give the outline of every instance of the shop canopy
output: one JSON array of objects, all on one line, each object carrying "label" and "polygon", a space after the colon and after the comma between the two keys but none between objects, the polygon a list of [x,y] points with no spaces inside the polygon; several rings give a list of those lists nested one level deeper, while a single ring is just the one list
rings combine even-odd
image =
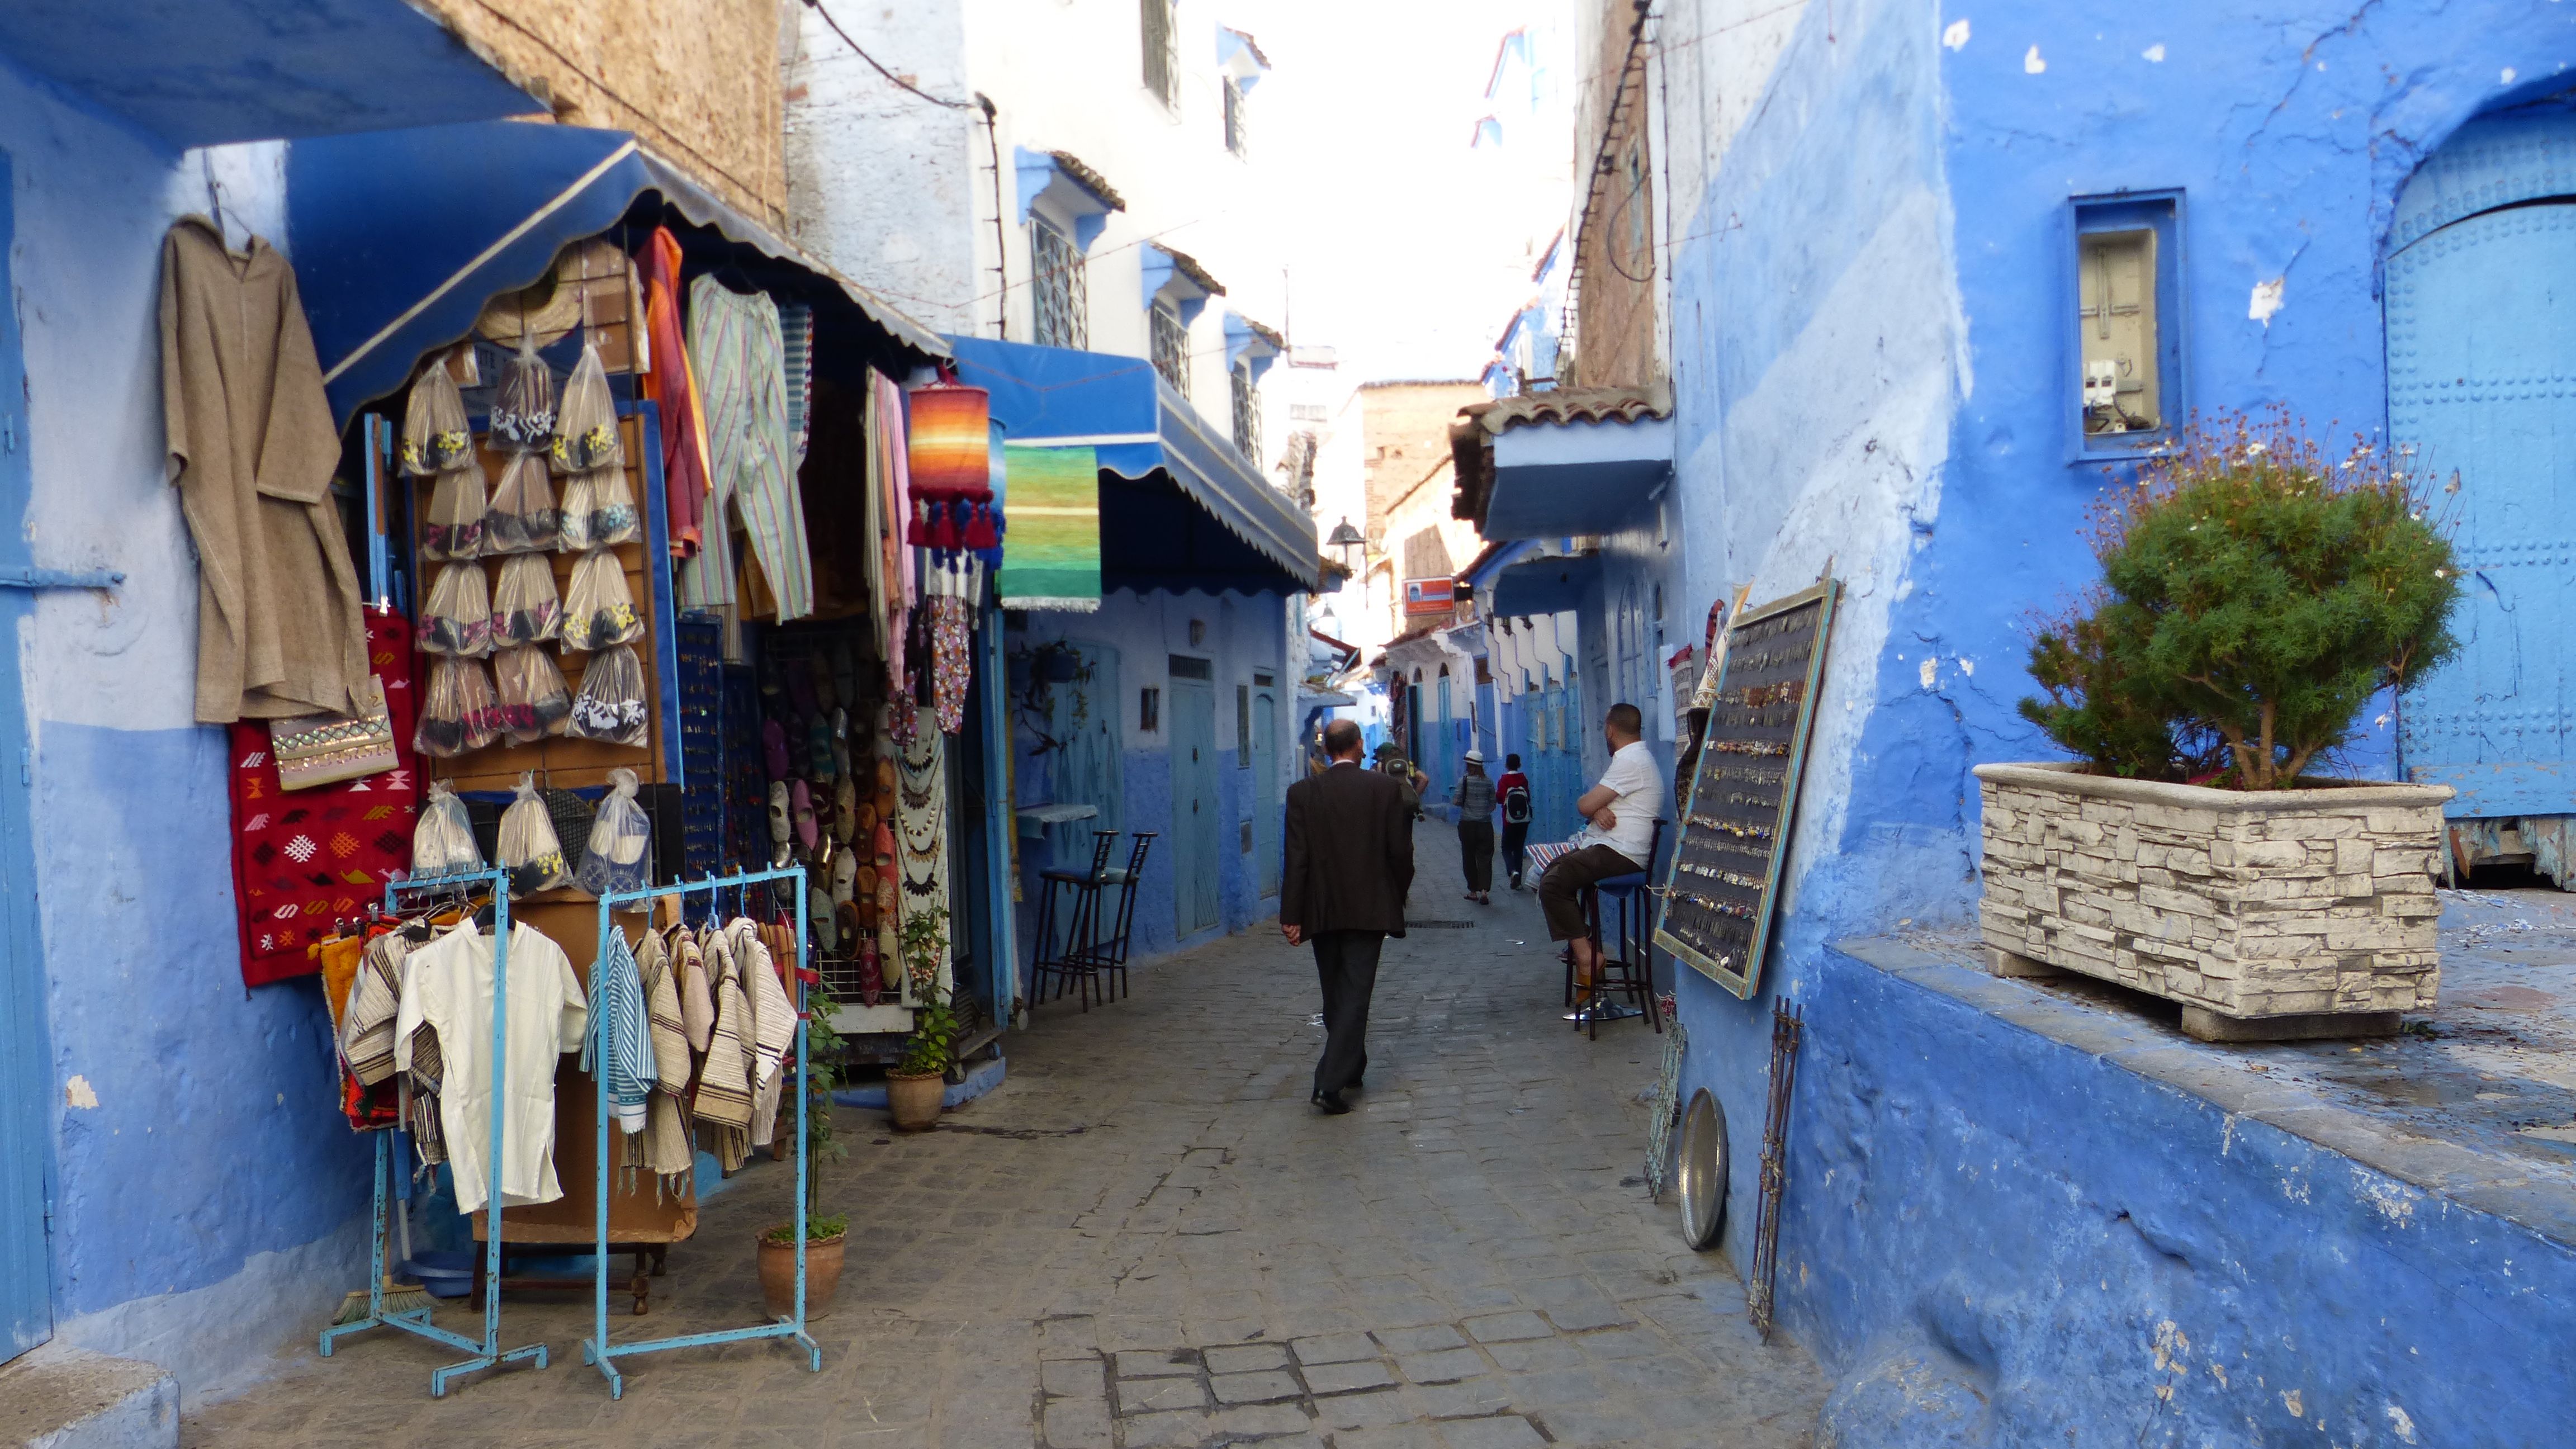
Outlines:
[{"label": "shop canopy", "polygon": [[756,285],[785,287],[825,307],[842,302],[870,328],[922,363],[947,356],[947,344],[870,291],[837,275],[727,204],[622,131],[505,121],[389,131],[300,142],[289,148],[289,246],[336,418],[344,423],[363,404],[401,389],[421,356],[466,337],[489,300],[540,281],[564,246],[628,223],[647,227],[676,211],[692,274],[715,264],[740,271]]},{"label": "shop canopy", "polygon": [[1325,564],[1316,547],[1313,521],[1283,493],[1267,484],[1229,441],[1210,431],[1189,404],[1142,358],[952,336],[959,381],[990,390],[992,417],[1015,446],[1090,447],[1101,468],[1100,524],[1103,585],[1109,588],[1258,592],[1323,592]]}]

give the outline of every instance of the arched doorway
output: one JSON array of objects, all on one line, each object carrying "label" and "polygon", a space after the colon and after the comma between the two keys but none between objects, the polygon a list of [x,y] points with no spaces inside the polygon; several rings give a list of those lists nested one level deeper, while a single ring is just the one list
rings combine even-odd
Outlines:
[{"label": "arched doorway", "polygon": [[[2564,603],[2576,586],[2576,112],[2554,108],[2484,117],[2461,128],[2405,186],[2392,230],[2385,291],[2391,439],[2430,479],[2437,506],[2456,520],[2453,544],[2467,586],[2452,628],[2462,644],[2457,658],[2409,688],[2400,709],[2400,758],[2408,777],[2457,789],[2448,809],[2455,862],[2529,864],[2567,888],[2576,888],[2568,854],[2576,811],[2576,757],[2569,731],[2576,714],[2576,628]],[[2457,493],[2440,491],[2457,474]]]}]

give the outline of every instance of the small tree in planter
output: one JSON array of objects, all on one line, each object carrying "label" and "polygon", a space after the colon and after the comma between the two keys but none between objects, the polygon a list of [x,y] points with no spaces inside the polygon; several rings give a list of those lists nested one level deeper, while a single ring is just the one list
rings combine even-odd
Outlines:
[{"label": "small tree in planter", "polygon": [[2093,548],[2104,575],[2089,611],[2045,624],[2033,646],[2032,673],[2049,698],[2022,700],[2020,712],[2102,773],[2153,780],[2216,776],[2212,783],[2240,789],[2290,788],[2317,756],[2349,739],[2356,716],[2373,694],[2440,664],[2456,647],[2446,625],[2460,589],[2448,542],[2427,519],[2428,504],[2414,477],[2366,444],[2334,462],[2282,415],[2258,424],[2238,415],[2216,430],[2188,429],[2177,452],[2151,462],[2136,487],[2120,489],[2098,508]]},{"label": "small tree in planter", "polygon": [[2254,1038],[2395,1031],[2400,1011],[2431,1006],[2437,977],[2431,873],[2447,788],[2305,779],[2307,768],[2345,742],[2369,697],[2439,664],[2455,647],[2446,625],[2459,589],[2450,551],[2407,464],[2362,445],[2331,461],[2282,414],[2188,430],[2178,448],[2100,506],[2092,539],[2103,583],[2079,608],[2038,628],[2030,666],[2046,697],[2023,700],[2020,710],[2085,765],[1980,765],[1985,854],[1981,927],[2003,974],[2077,970],[2184,1002],[2184,1029],[2209,1038]]}]

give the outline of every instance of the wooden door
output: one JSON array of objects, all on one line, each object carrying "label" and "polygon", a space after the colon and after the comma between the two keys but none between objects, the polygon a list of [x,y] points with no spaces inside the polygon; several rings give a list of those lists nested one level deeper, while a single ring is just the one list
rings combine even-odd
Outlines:
[{"label": "wooden door", "polygon": [[1215,691],[1211,680],[1174,677],[1171,681],[1171,766],[1175,845],[1175,927],[1181,937],[1217,925],[1222,915],[1219,885],[1221,797],[1218,792]]}]

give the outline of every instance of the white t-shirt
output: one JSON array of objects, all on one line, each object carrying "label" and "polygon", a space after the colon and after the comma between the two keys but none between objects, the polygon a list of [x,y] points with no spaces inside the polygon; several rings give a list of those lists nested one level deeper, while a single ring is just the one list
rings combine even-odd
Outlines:
[{"label": "white t-shirt", "polygon": [[1640,739],[1616,751],[1598,784],[1615,792],[1611,807],[1618,823],[1607,833],[1588,822],[1579,835],[1579,846],[1607,844],[1644,868],[1651,864],[1654,823],[1665,805],[1666,789],[1664,780],[1651,749]]}]

